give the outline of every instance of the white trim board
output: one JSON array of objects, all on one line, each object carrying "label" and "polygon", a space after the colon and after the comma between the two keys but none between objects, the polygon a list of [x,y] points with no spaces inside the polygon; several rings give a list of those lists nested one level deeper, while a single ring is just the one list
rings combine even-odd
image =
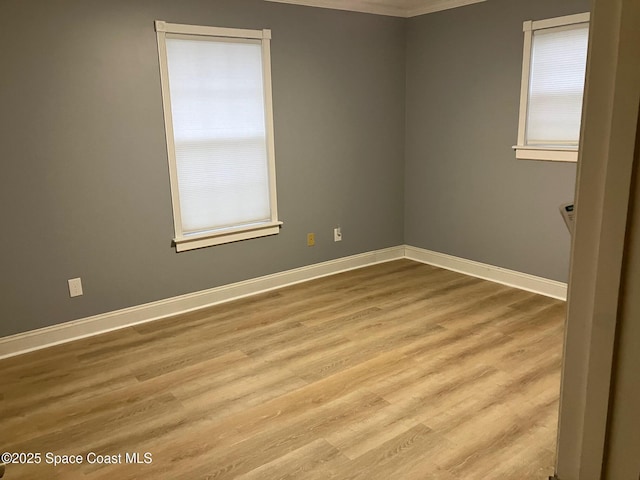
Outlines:
[{"label": "white trim board", "polygon": [[6,337],[0,339],[0,359],[9,357],[139,324],[173,316],[268,291],[326,276],[375,264],[404,258],[404,246],[398,246],[320,263],[201,291],[97,315]]},{"label": "white trim board", "polygon": [[352,0],[348,1],[342,0],[265,0],[269,2],[292,4],[302,6],[322,8],[337,10],[349,11],[387,16],[402,17],[407,17],[403,8],[397,6],[376,4],[366,0]]},{"label": "white trim board", "polygon": [[405,258],[454,271],[475,277],[483,279],[565,301],[567,297],[567,284],[560,282],[499,267],[411,246],[405,246]]},{"label": "white trim board", "polygon": [[173,316],[287,286],[346,271],[404,258],[424,263],[566,301],[567,285],[563,283],[415,247],[402,245],[333,260],[244,281],[89,317],[6,337],[0,339],[0,359],[9,357],[139,324]]},{"label": "white trim board", "polygon": [[420,7],[412,8],[408,9],[405,16],[408,18],[437,12],[455,8],[462,7],[486,1],[487,0],[441,0],[437,1],[434,1]]},{"label": "white trim board", "polygon": [[312,7],[349,11],[396,17],[407,18],[413,17],[482,2],[487,0],[423,0],[420,2],[413,1],[383,0],[265,0],[270,2],[291,4]]}]

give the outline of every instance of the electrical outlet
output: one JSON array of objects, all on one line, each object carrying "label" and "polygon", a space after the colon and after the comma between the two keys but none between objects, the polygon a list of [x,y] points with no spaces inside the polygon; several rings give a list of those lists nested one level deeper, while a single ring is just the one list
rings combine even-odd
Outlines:
[{"label": "electrical outlet", "polygon": [[334,229],[334,242],[338,242],[342,241],[342,238],[341,227],[337,227],[335,228]]},{"label": "electrical outlet", "polygon": [[76,278],[72,279],[68,280],[69,291],[70,297],[75,297],[83,295],[83,291],[82,287],[81,278]]},{"label": "electrical outlet", "polygon": [[315,244],[315,234],[313,233],[308,233],[307,236],[307,246],[314,246]]}]

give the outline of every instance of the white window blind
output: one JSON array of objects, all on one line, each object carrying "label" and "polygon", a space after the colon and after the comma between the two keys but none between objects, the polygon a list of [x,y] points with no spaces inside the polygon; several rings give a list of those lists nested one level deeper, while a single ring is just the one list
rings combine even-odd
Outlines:
[{"label": "white window blind", "polygon": [[164,105],[174,216],[176,249],[181,251],[278,233],[281,223],[277,218],[272,116],[269,42],[270,30],[246,30],[173,24],[156,21]]},{"label": "white window blind", "polygon": [[587,53],[588,35],[588,24],[581,24],[568,27],[562,27],[533,31],[526,139],[528,145],[552,146],[556,145],[567,146],[577,146],[579,138]]},{"label": "white window blind", "polygon": [[526,160],[565,161],[577,162],[587,58],[590,13],[581,13],[560,17],[524,22],[523,62],[517,144],[513,147],[516,153],[516,158]]}]

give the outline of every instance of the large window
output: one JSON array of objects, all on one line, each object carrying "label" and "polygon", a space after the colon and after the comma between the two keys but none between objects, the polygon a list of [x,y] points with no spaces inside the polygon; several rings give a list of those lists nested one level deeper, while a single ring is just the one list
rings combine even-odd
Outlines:
[{"label": "large window", "polygon": [[577,161],[586,65],[589,25],[589,13],[585,13],[539,21],[529,21],[524,23],[525,38],[524,42],[523,69],[518,142],[515,148],[517,158],[562,161]]},{"label": "large window", "polygon": [[277,217],[270,67],[270,30],[245,30],[173,24],[156,21],[175,232],[176,251],[182,251],[241,240],[277,234],[281,224]]}]

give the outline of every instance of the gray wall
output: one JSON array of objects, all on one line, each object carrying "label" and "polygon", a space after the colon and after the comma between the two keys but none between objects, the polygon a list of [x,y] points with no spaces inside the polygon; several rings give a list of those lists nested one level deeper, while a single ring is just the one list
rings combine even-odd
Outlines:
[{"label": "gray wall", "polygon": [[589,0],[491,0],[479,4],[409,19],[407,34],[407,94],[405,186],[405,243],[432,250],[561,281],[567,281],[569,260],[570,236],[558,211],[559,204],[573,201],[576,169],[572,164],[517,160],[511,147],[516,143],[522,61],[522,22],[588,11]]},{"label": "gray wall", "polygon": [[[4,229],[1,265],[0,337],[11,334],[348,255],[403,243],[403,201],[405,22],[400,19],[270,3],[257,0],[0,0],[0,141],[2,160],[0,191]],[[171,246],[173,230],[154,23],[156,19],[172,22],[247,28],[271,28],[279,211],[284,224],[281,235],[177,254]],[[67,279],[82,276],[85,296],[69,299]],[[340,223],[345,240],[333,244],[332,228]],[[316,232],[316,247],[306,247],[306,232]]]},{"label": "gray wall", "polygon": [[[5,229],[1,261],[0,337],[327,260],[404,243],[558,280],[566,280],[570,238],[557,211],[558,204],[573,199],[575,165],[516,161],[511,147],[516,140],[522,46],[522,21],[588,10],[588,0],[496,0],[408,20],[250,0],[0,0],[0,141],[2,156],[0,191]],[[279,211],[285,224],[280,235],[176,254],[171,245],[173,230],[154,25],[156,19],[172,22],[248,28],[271,28]],[[82,276],[85,296],[69,299],[66,279]],[[340,224],[345,240],[334,244],[331,229]],[[316,247],[306,247],[306,232],[316,232]]]}]

